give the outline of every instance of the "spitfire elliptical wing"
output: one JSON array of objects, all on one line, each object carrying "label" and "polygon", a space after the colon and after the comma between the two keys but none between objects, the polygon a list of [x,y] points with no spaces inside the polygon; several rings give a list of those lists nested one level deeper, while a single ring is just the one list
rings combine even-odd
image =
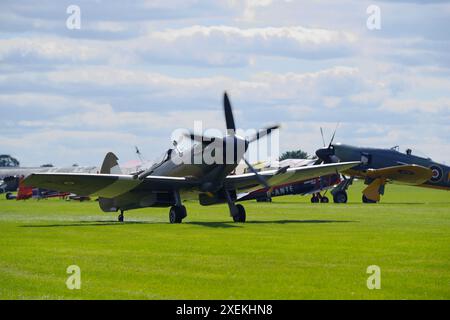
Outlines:
[{"label": "spitfire elliptical wing", "polygon": [[[360,162],[344,162],[342,163],[337,163],[303,167],[291,168],[282,168],[275,170],[264,171],[259,173],[266,180],[269,185],[279,185],[304,180],[335,173],[338,171],[343,171],[360,164]],[[258,178],[254,173],[249,173],[247,174],[227,176],[225,183],[227,188],[247,192],[256,190],[261,188],[262,184]]]},{"label": "spitfire elliptical wing", "polygon": [[26,186],[38,186],[48,189],[74,193],[79,195],[92,196],[96,196],[108,198],[112,198],[120,195],[139,187],[143,187],[147,190],[161,190],[170,191],[176,189],[180,189],[197,185],[197,181],[184,177],[149,176],[142,180],[138,179],[131,175],[92,174],[73,174],[51,173],[38,173],[31,175],[23,181]]}]

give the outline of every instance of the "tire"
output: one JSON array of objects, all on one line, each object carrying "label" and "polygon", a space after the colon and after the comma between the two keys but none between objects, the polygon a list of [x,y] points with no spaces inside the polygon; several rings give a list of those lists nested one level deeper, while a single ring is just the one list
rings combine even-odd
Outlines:
[{"label": "tire", "polygon": [[245,223],[246,221],[246,214],[245,209],[241,204],[239,204],[235,206],[237,207],[238,213],[234,216],[233,217],[233,221],[237,223]]},{"label": "tire", "polygon": [[183,206],[179,207],[175,206],[172,206],[169,212],[169,222],[172,224],[177,224],[181,223],[183,219],[186,215],[186,208]]},{"label": "tire", "polygon": [[5,198],[6,196],[6,200],[14,200],[16,198],[12,193],[8,192],[7,194],[6,192]]},{"label": "tire", "polygon": [[362,202],[365,203],[375,203],[378,202],[367,198],[364,194],[362,197]]},{"label": "tire", "polygon": [[319,203],[319,201],[320,201],[318,197],[314,196],[311,198],[311,203]]},{"label": "tire", "polygon": [[325,196],[323,196],[320,200],[321,203],[329,203],[329,198]]},{"label": "tire", "polygon": [[348,199],[347,193],[344,191],[339,191],[333,195],[333,199],[334,203],[347,203]]}]

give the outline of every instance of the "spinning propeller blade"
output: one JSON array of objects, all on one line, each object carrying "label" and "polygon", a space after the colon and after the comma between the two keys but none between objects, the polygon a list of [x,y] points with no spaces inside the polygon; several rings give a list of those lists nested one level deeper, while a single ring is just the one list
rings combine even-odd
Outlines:
[{"label": "spinning propeller blade", "polygon": [[250,143],[258,140],[266,136],[271,134],[273,130],[279,129],[280,127],[280,125],[275,125],[262,129],[261,129],[254,135],[250,137],[246,137],[248,138],[246,140]]},{"label": "spinning propeller blade", "polygon": [[246,164],[252,173],[254,173],[258,180],[265,188],[269,189],[270,187],[266,180],[260,175],[259,174],[255,168],[250,164],[248,160],[244,158],[244,160]]},{"label": "spinning propeller blade", "polygon": [[323,128],[321,127],[320,126],[321,135],[323,143],[323,146],[325,149],[326,145],[323,132]]},{"label": "spinning propeller blade", "polygon": [[228,133],[229,134],[234,135],[236,130],[236,128],[233,113],[230,101],[226,92],[224,94],[224,110],[225,114],[226,126]]},{"label": "spinning propeller blade", "polygon": [[335,136],[336,133],[340,123],[337,123],[336,127],[334,131],[328,147],[330,149],[334,140]]}]

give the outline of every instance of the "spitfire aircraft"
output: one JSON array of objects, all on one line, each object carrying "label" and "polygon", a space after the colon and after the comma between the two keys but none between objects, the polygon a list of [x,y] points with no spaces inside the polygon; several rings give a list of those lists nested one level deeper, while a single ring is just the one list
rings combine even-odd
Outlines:
[{"label": "spitfire aircraft", "polygon": [[390,182],[415,186],[425,187],[446,190],[450,190],[450,167],[435,162],[429,158],[413,154],[412,149],[407,149],[405,153],[399,151],[398,147],[387,149],[358,147],[342,144],[333,144],[334,134],[333,138],[328,147],[322,148],[316,151],[317,157],[324,163],[338,163],[341,161],[360,161],[359,165],[349,169],[342,171],[343,175],[350,176],[350,179],[344,179],[332,192],[334,198],[334,202],[341,203],[347,202],[347,197],[346,190],[351,185],[354,178],[362,178],[368,186],[363,191],[362,199],[364,203],[372,203],[380,201],[380,195],[384,194],[386,184]]},{"label": "spitfire aircraft", "polygon": [[[224,106],[227,134],[223,137],[209,137],[190,132],[184,134],[195,143],[185,152],[180,151],[174,142],[175,148],[167,151],[161,161],[154,164],[147,169],[130,174],[122,174],[117,161],[117,157],[112,153],[107,154],[99,174],[71,173],[33,173],[24,181],[25,185],[89,196],[98,196],[101,209],[106,212],[121,212],[117,220],[124,221],[124,211],[148,207],[170,207],[169,216],[170,223],[180,223],[188,215],[182,200],[196,199],[204,206],[227,203],[231,216],[235,222],[246,222],[246,213],[242,204],[235,204],[239,193],[248,192],[273,185],[279,185],[329,174],[348,169],[360,162],[336,163],[294,168],[281,168],[258,173],[244,157],[250,143],[257,141],[279,127],[275,126],[260,130],[253,135],[244,138],[236,134],[236,128],[231,105],[226,92],[224,98]],[[231,174],[242,160],[246,162],[251,172],[243,174]],[[216,159],[224,160],[211,163],[202,156],[200,161],[189,161],[199,155],[214,155]]]}]

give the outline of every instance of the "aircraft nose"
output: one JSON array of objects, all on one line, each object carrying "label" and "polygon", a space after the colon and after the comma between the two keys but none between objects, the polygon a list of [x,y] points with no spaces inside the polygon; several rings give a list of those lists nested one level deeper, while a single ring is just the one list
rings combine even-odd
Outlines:
[{"label": "aircraft nose", "polygon": [[333,155],[333,150],[329,148],[321,148],[316,151],[316,156],[320,159],[324,160],[324,161],[329,159],[330,156]]}]

